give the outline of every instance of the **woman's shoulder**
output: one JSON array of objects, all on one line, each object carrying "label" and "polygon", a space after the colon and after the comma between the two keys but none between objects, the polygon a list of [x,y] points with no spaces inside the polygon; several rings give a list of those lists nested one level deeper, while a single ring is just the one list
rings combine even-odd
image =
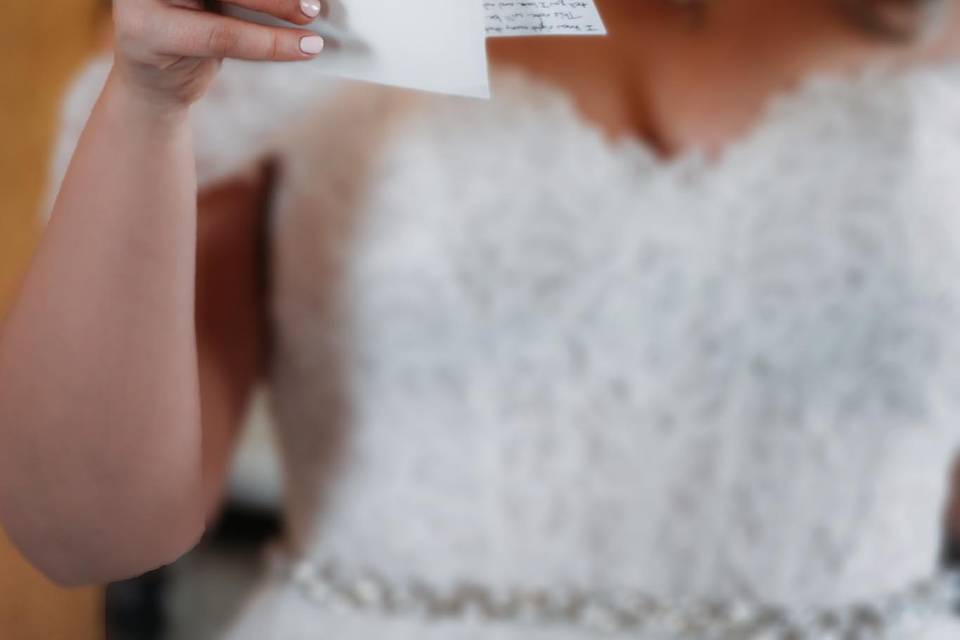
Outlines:
[{"label": "woman's shoulder", "polygon": [[[497,100],[488,101],[440,96],[336,79],[324,74],[321,68],[307,64],[261,64],[227,61],[205,96],[192,109],[200,185],[213,183],[243,171],[266,155],[291,153],[298,146],[322,147],[324,152],[344,152],[343,146],[360,144],[374,132],[381,134],[419,131],[443,139],[455,129],[502,121],[509,115],[528,114],[543,106],[544,91],[539,99],[528,100],[537,94],[516,77],[498,78]],[[60,133],[53,158],[51,176],[54,189],[60,182],[79,137],[109,74],[112,63],[110,55],[103,55],[88,63],[76,77],[68,91],[61,114]],[[402,119],[410,126],[404,129],[381,126]],[[516,103],[526,103],[528,109],[517,111]],[[430,125],[424,129],[416,127],[417,121]]]},{"label": "woman's shoulder", "polygon": [[[261,64],[225,60],[223,67],[206,94],[191,110],[200,185],[210,184],[240,173],[277,150],[283,140],[294,136],[301,123],[308,119],[310,113],[340,94],[346,83],[323,74],[317,67],[306,64]],[[52,156],[50,171],[50,193],[55,194],[88,119],[108,77],[112,66],[112,55],[103,54],[88,62],[76,76],[67,91],[60,115],[59,134]]]}]

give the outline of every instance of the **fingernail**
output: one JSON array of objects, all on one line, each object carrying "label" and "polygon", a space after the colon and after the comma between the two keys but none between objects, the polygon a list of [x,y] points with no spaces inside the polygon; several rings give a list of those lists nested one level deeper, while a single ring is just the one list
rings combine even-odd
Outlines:
[{"label": "fingernail", "polygon": [[315,0],[300,0],[300,9],[303,14],[310,18],[316,18],[321,13],[321,5]]},{"label": "fingernail", "polygon": [[300,49],[302,53],[309,55],[315,55],[320,53],[324,47],[324,41],[322,37],[318,36],[307,36],[300,39]]}]

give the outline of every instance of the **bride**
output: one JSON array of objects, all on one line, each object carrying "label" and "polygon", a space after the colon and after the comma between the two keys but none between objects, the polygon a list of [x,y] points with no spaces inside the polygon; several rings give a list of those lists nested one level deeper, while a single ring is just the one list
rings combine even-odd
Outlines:
[{"label": "bride", "polygon": [[[70,98],[62,150],[65,177],[42,243],[0,337],[0,521],[28,559],[63,585],[116,580],[170,562],[191,548],[216,512],[233,442],[252,386],[263,377],[271,390],[286,471],[286,536],[261,587],[228,633],[229,638],[433,639],[738,638],[954,638],[952,579],[938,567],[960,411],[960,66],[952,62],[960,26],[947,0],[601,1],[609,38],[493,40],[495,99],[484,103],[325,80],[304,60],[325,54],[309,32],[230,21],[187,0],[116,0],[115,56],[88,69]],[[236,0],[303,26],[323,11],[313,0]],[[222,57],[292,62],[268,67],[217,63]]]}]

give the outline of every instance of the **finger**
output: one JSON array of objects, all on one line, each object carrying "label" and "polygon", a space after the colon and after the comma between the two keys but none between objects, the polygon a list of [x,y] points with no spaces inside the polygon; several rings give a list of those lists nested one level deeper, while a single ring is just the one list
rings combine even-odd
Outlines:
[{"label": "finger", "polygon": [[312,58],[323,49],[323,39],[312,32],[301,29],[269,26],[251,23],[235,18],[208,13],[176,11],[174,16],[163,24],[169,31],[161,39],[170,50],[165,54],[191,57],[214,58],[231,58],[264,61],[292,61]]},{"label": "finger", "polygon": [[301,25],[310,23],[320,15],[323,9],[322,0],[225,0],[228,4],[266,14],[292,23]]}]

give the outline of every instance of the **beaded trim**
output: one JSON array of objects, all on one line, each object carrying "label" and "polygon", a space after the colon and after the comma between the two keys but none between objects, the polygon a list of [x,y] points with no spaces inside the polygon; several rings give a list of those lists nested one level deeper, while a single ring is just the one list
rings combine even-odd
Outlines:
[{"label": "beaded trim", "polygon": [[926,616],[951,615],[960,603],[960,572],[942,573],[899,592],[872,601],[833,609],[793,609],[746,601],[716,601],[674,606],[637,592],[568,591],[560,589],[516,589],[498,590],[469,582],[447,589],[439,589],[417,580],[401,583],[391,582],[372,572],[347,573],[333,564],[308,560],[290,561],[275,552],[270,560],[273,574],[292,582],[306,599],[326,609],[418,618],[428,620],[463,620],[543,626],[577,627],[592,633],[644,632],[674,638],[708,637],[729,640],[864,640],[902,633]]}]

